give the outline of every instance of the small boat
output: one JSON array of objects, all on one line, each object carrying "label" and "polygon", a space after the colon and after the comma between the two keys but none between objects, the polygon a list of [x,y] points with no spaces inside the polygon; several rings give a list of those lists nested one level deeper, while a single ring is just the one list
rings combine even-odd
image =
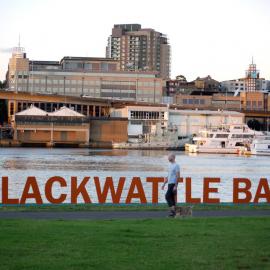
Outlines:
[{"label": "small boat", "polygon": [[132,142],[122,143],[114,143],[112,144],[112,148],[117,149],[131,149],[150,150],[179,150],[184,149],[184,146],[188,139],[186,140],[185,140],[173,143],[169,142],[149,142],[136,143]]},{"label": "small boat", "polygon": [[125,143],[113,143],[112,147],[116,149],[148,149],[167,150],[180,150],[184,149],[186,143],[190,142],[191,138],[187,136],[177,136],[177,133],[173,134],[169,133],[167,133],[162,136],[160,135],[151,135],[149,134],[144,137],[146,138],[134,139],[129,139],[129,141]]}]

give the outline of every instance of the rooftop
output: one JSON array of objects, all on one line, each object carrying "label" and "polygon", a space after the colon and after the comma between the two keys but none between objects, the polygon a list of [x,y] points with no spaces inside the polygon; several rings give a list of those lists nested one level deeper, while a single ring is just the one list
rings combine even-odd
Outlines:
[{"label": "rooftop", "polygon": [[116,62],[118,61],[111,58],[99,57],[86,57],[70,56],[64,56],[61,60],[60,62],[67,60],[72,61],[99,61],[112,62]]},{"label": "rooftop", "polygon": [[244,114],[239,112],[234,111],[220,110],[174,110],[170,109],[169,113],[184,114],[202,115],[221,115],[238,116],[244,116]]},{"label": "rooftop", "polygon": [[50,116],[62,116],[60,117],[66,116],[71,117],[69,116],[76,117],[84,117],[84,115],[77,112],[65,106],[62,107],[58,110],[54,112],[47,114]]},{"label": "rooftop", "polygon": [[84,115],[77,112],[71,109],[64,106],[54,112],[50,113],[48,113],[45,111],[36,107],[33,105],[32,104],[29,108],[18,113],[16,113],[16,116],[47,116],[66,117],[85,117]]},{"label": "rooftop", "polygon": [[30,59],[29,64],[40,65],[58,65],[61,64],[57,61],[51,61],[35,60],[31,60]]},{"label": "rooftop", "polygon": [[16,115],[25,116],[46,116],[48,113],[45,111],[36,107],[33,105],[32,104],[29,108],[18,113],[16,113]]}]

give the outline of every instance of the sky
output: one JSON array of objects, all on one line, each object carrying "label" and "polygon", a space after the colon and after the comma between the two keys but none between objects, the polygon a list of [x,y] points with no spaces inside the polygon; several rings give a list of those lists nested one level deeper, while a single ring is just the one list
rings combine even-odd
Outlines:
[{"label": "sky", "polygon": [[244,76],[253,56],[262,77],[270,80],[270,0],[151,0],[136,0],[132,1],[122,0],[22,0],[0,0],[0,80],[4,79],[11,53],[11,48],[18,45],[19,34],[21,38],[21,46],[25,48],[28,58],[35,60],[53,60],[58,61],[64,56],[76,56],[105,57],[105,49],[108,37],[114,24],[129,23],[139,23],[144,28],[151,28],[168,35],[171,46],[171,78],[182,73],[189,81],[199,77],[210,76],[218,81],[240,78]]}]

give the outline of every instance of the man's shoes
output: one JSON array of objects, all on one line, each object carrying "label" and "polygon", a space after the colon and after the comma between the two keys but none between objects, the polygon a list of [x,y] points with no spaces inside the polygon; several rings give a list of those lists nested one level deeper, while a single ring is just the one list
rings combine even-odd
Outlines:
[{"label": "man's shoes", "polygon": [[169,217],[175,217],[176,214],[175,211],[171,210],[168,216]]}]

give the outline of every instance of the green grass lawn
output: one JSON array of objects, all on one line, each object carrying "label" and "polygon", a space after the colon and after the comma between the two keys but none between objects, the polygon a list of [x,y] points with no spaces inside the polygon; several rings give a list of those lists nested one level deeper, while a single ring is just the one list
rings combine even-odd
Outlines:
[{"label": "green grass lawn", "polygon": [[[71,204],[53,205],[46,204],[42,205],[23,205],[11,206],[13,205],[8,206],[0,205],[0,211],[144,211],[148,210],[153,211],[163,211],[168,209],[168,206],[165,204],[150,205],[138,204],[122,205],[104,204]],[[258,210],[256,209],[265,210],[270,210],[270,204],[264,203],[259,204],[201,204],[197,204],[193,205],[193,210],[253,210]]]},{"label": "green grass lawn", "polygon": [[213,218],[161,219],[127,220],[86,221],[10,220],[0,220],[0,269],[42,269],[46,270],[51,269],[117,269],[121,270],[138,269],[219,269],[270,269],[270,218],[264,217],[239,217],[235,218]]}]

